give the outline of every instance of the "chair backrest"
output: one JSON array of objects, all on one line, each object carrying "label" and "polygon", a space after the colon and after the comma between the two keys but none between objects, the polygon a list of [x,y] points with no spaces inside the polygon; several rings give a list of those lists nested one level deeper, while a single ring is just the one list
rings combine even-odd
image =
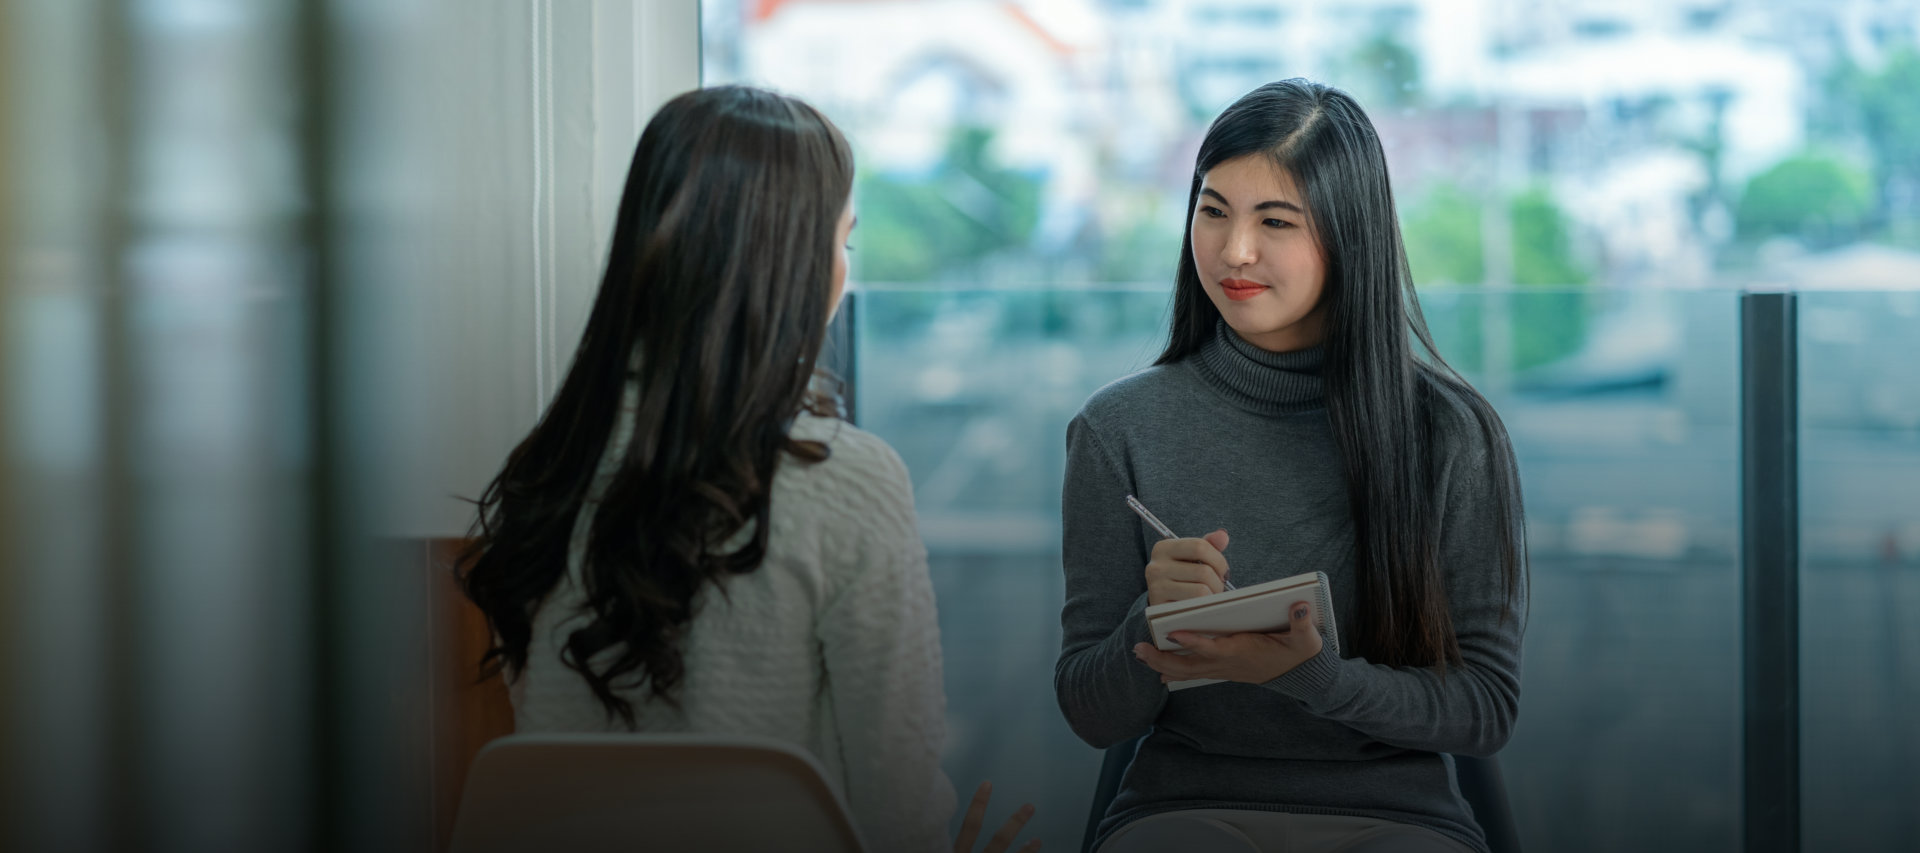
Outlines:
[{"label": "chair backrest", "polygon": [[451,839],[451,853],[517,853],[558,850],[589,852],[642,850],[801,851],[808,853],[861,853],[862,844],[842,802],[812,757],[789,745],[764,738],[689,735],[573,734],[565,735],[515,735],[499,739],[482,750],[469,773]]},{"label": "chair backrest", "polygon": [[[1466,756],[1453,756],[1457,785],[1486,836],[1491,853],[1520,853],[1517,829],[1506,794],[1503,775],[1496,757],[1477,758]],[[1082,841],[1081,853],[1092,853],[1092,845],[1099,824],[1117,793],[1122,779],[1133,759],[1143,738],[1134,738],[1106,750]]]},{"label": "chair backrest", "polygon": [[1486,836],[1491,853],[1521,853],[1516,823],[1507,795],[1501,767],[1496,756],[1480,757],[1453,755],[1456,783]]},{"label": "chair backrest", "polygon": [[1118,792],[1121,781],[1132,761],[1144,736],[1125,741],[1106,750],[1083,836],[1081,849],[1083,853],[1091,853],[1098,826]]}]

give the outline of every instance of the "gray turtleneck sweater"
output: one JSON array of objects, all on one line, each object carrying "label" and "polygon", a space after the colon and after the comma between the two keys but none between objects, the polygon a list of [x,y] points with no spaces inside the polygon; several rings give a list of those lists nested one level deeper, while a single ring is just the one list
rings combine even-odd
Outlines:
[{"label": "gray turtleneck sweater", "polygon": [[1524,589],[1509,611],[1500,573],[1501,529],[1489,495],[1492,484],[1485,433],[1457,397],[1437,392],[1435,447],[1440,456],[1440,563],[1463,662],[1443,675],[1435,668],[1389,667],[1327,651],[1265,685],[1225,683],[1170,693],[1130,648],[1148,639],[1144,569],[1158,536],[1127,509],[1125,495],[1134,494],[1179,535],[1195,537],[1223,527],[1233,538],[1225,555],[1237,585],[1244,586],[1315,570],[1328,574],[1339,626],[1356,625],[1354,534],[1343,470],[1325,410],[1318,349],[1278,354],[1254,348],[1222,324],[1202,351],[1178,363],[1150,368],[1098,390],[1070,425],[1063,502],[1065,591],[1063,648],[1054,675],[1058,701],[1072,729],[1099,749],[1147,734],[1098,833],[1102,841],[1120,826],[1149,814],[1180,809],[1223,808],[1372,817],[1430,827],[1483,851],[1487,843],[1456,788],[1445,754],[1488,755],[1504,746],[1517,716]]}]

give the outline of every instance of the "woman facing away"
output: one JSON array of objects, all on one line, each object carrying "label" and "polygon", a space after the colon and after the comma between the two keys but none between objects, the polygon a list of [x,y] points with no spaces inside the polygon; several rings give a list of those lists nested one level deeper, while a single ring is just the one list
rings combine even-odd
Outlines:
[{"label": "woman facing away", "polygon": [[[488,619],[494,642],[480,664],[487,674],[505,671],[520,732],[631,730],[759,735],[797,744],[817,758],[846,799],[863,840],[874,852],[971,850],[986,806],[986,784],[976,794],[957,842],[946,838],[955,795],[939,764],[945,733],[940,652],[933,594],[905,467],[885,442],[838,419],[838,402],[814,390],[815,363],[846,278],[853,163],[848,143],[826,118],[800,101],[746,87],[720,87],[683,94],[660,108],[637,144],[618,214],[605,274],[572,364],[555,400],[480,498],[475,540],[459,561],[462,588]],[[1023,806],[988,843],[989,851],[1005,851],[1032,811]]]},{"label": "woman facing away", "polygon": [[[1395,214],[1383,150],[1368,117],[1346,93],[1323,85],[1292,79],[1254,89],[1213,121],[1198,154],[1167,347],[1153,367],[1100,389],[1070,424],[1064,498],[1065,636],[1054,683],[1069,726],[1095,748],[1146,735],[1099,830],[1105,853],[1220,842],[1218,849],[1273,851],[1485,851],[1485,838],[1453,784],[1448,754],[1490,755],[1505,744],[1517,715],[1526,569],[1517,469],[1504,428],[1489,404],[1437,356],[1420,314]],[[1149,605],[1218,593],[1228,575],[1230,531],[1233,581],[1240,586],[1321,570],[1330,580],[1342,653],[1322,643],[1309,602],[1292,603],[1289,632],[1208,637],[1175,632],[1190,657],[1154,648],[1143,613]],[[1178,534],[1214,530],[1202,538],[1161,539],[1127,510],[1125,495],[1134,494]],[[1169,693],[1164,682],[1197,678],[1232,681]]]}]

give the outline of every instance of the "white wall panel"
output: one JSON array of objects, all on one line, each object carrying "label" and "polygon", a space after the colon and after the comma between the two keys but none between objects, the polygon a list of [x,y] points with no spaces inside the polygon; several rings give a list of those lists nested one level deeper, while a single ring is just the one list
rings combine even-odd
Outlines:
[{"label": "white wall panel", "polygon": [[631,151],[646,120],[666,99],[699,85],[698,3],[693,0],[495,0],[443,5],[413,30],[426,55],[410,94],[395,94],[398,120],[411,123],[401,148],[385,154],[409,161],[417,218],[400,226],[412,236],[386,248],[391,288],[362,294],[364,310],[399,314],[376,323],[391,372],[369,439],[396,438],[383,474],[392,480],[376,511],[379,529],[396,535],[459,536],[472,521],[472,508],[458,497],[477,497],[517,440],[531,427],[561,381],[596,291]]}]

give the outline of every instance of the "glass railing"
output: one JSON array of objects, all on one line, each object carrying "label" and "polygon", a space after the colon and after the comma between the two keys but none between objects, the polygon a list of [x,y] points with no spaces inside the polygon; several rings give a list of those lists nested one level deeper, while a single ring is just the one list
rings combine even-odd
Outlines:
[{"label": "glass railing", "polygon": [[[1527,846],[1545,850],[1733,850],[1739,834],[1740,690],[1736,292],[1459,291],[1429,293],[1423,302],[1443,352],[1492,397],[1513,435],[1527,501],[1533,584],[1521,723],[1503,756],[1511,796]],[[1068,731],[1051,692],[1062,594],[1058,511],[1066,426],[1089,393],[1152,362],[1165,338],[1167,292],[1162,288],[1019,291],[868,289],[858,297],[858,419],[897,448],[911,470],[940,603],[950,720],[949,771],[961,788],[990,777],[1008,802],[1036,802],[1035,834],[1051,849],[1077,849],[1100,757]]]},{"label": "glass railing", "polygon": [[[1742,814],[1742,625],[1739,292],[1516,290],[1427,292],[1422,302],[1441,351],[1493,400],[1508,426],[1522,468],[1533,579],[1521,721],[1502,759],[1522,838],[1529,850],[1733,851],[1740,848]],[[1007,801],[1037,803],[1034,833],[1053,849],[1076,849],[1101,756],[1067,731],[1051,688],[1061,597],[1058,506],[1066,424],[1093,390],[1152,363],[1164,341],[1166,290],[1152,287],[1073,290],[917,290],[868,287],[858,298],[858,420],[897,447],[911,470],[941,610],[951,728],[948,769],[960,787],[991,777]],[[1920,611],[1920,335],[1920,293],[1802,293],[1799,304],[1803,836],[1854,849],[1891,849],[1920,832],[1920,729],[1905,718],[1920,702],[1920,627],[1900,615]]]},{"label": "glass railing", "polygon": [[[1552,851],[1736,851],[1741,829],[1741,636],[1738,297],[1736,292],[1621,291],[1581,294],[1524,291],[1508,293],[1444,292],[1423,299],[1444,354],[1460,353],[1470,379],[1489,394],[1510,430],[1521,472],[1527,508],[1532,584],[1520,721],[1501,758],[1524,847]],[[1508,329],[1506,369],[1493,368],[1482,329]],[[1531,336],[1543,327],[1574,340]]]},{"label": "glass railing", "polygon": [[1920,726],[1915,721],[1920,702],[1920,611],[1920,333],[1920,291],[1856,293],[1814,292],[1798,294],[1801,536],[1800,616],[1803,836],[1807,850],[1911,850],[1920,833]]}]

